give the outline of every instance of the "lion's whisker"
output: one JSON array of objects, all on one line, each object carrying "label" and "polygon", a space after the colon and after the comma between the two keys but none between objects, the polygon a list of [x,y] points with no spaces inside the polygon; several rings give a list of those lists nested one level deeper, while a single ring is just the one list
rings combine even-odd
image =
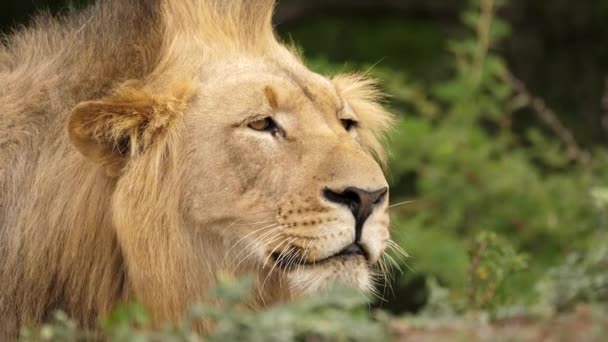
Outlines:
[{"label": "lion's whisker", "polygon": [[[276,224],[271,224],[254,230],[245,235],[240,238],[233,244],[232,245],[224,255],[224,258],[222,263],[224,263],[230,254],[231,251],[235,248],[244,240],[250,236],[256,233],[266,229],[269,229],[270,233],[277,225],[278,227],[278,223]],[[240,254],[235,257],[236,260]],[[241,254],[243,250],[247,250],[246,249],[245,247],[241,252]],[[256,242],[256,239],[252,240]]]},{"label": "lion's whisker", "polygon": [[[279,232],[275,229],[281,226],[275,226],[270,230],[264,233],[256,239],[251,240],[237,255],[233,260],[233,262],[238,261],[235,267],[232,268],[235,272],[241,264],[245,261],[252,255],[256,253],[257,251],[253,246],[258,243],[265,245],[269,244],[270,242],[275,240],[279,236]],[[242,253],[248,253],[245,255],[241,258]]]},{"label": "lion's whisker", "polygon": [[269,228],[273,228],[279,225],[280,224],[273,221],[270,221],[269,224],[266,225],[259,228],[257,228],[241,237],[232,245],[235,246],[239,243],[239,242],[260,231]]},{"label": "lion's whisker", "polygon": [[307,254],[309,251],[309,249],[311,246],[315,241],[314,239],[311,239],[306,246],[306,247],[301,248],[302,251],[299,258],[297,263],[296,264],[296,268],[295,273],[299,273],[300,271],[303,267],[303,261],[307,258]]},{"label": "lion's whisker", "polygon": [[265,220],[256,222],[247,222],[235,224],[238,226],[246,226],[250,225],[265,224],[275,222],[277,222],[273,219],[267,219],[269,220]]},{"label": "lion's whisker", "polygon": [[389,263],[390,262],[392,266],[393,266],[402,274],[404,273],[401,267],[397,261],[391,256],[387,253],[384,253],[383,255],[386,259]]},{"label": "lion's whisker", "polygon": [[[263,289],[265,285],[266,281],[271,274],[274,268],[277,264],[276,261],[273,265],[273,266],[269,272],[267,274],[264,280],[260,286],[259,279],[258,282],[258,295],[261,299],[265,306],[265,302],[263,293]],[[278,248],[288,241],[284,236],[276,236],[282,239],[269,254],[265,260],[261,267],[264,268],[266,264]]]},{"label": "lion's whisker", "polygon": [[390,267],[386,264],[386,255],[387,254],[383,253],[380,258],[379,263],[382,269],[382,275],[384,279],[383,295],[384,297],[387,287],[393,297],[395,295],[393,287],[394,271],[393,273],[394,268]]},{"label": "lion's whisker", "polygon": [[394,204],[388,206],[388,208],[391,208],[406,204],[412,203],[417,201],[419,201],[415,199],[413,200],[409,200],[401,202]]},{"label": "lion's whisker", "polygon": [[404,260],[410,257],[408,253],[398,244],[394,241],[392,240],[388,240],[387,243],[387,247],[394,251],[401,260]]},{"label": "lion's whisker", "polygon": [[[367,287],[368,293],[372,295],[374,297],[383,302],[387,302],[387,301],[384,297],[380,295],[377,289],[373,286],[375,284],[371,284],[371,285]],[[372,280],[373,282],[373,278],[372,276]]]},{"label": "lion's whisker", "polygon": [[264,241],[264,246],[268,246],[279,241],[280,241],[271,251],[264,260],[264,262],[259,265],[257,269],[264,269],[272,256],[277,249],[285,242],[285,237],[282,235],[277,233],[277,234],[271,237]]},{"label": "lion's whisker", "polygon": [[283,239],[283,240],[273,248],[265,259],[261,266],[263,268],[265,268],[267,264],[273,256],[275,252],[284,242],[289,240],[290,239],[286,239],[282,236],[280,236],[278,237]]},{"label": "lion's whisker", "polygon": [[274,228],[274,227],[280,225],[277,223],[275,224],[270,224],[254,230],[241,237],[234,243],[232,245],[225,254],[227,255],[241,242],[250,236],[262,230]]},{"label": "lion's whisker", "polygon": [[[263,291],[264,288],[267,281],[272,274],[274,269],[275,269],[285,254],[286,253],[291,251],[292,246],[289,245],[294,241],[295,241],[295,238],[291,238],[286,240],[282,242],[286,242],[287,248],[288,249],[279,255],[279,256],[268,273],[266,277],[263,282],[259,288],[259,291]],[[270,255],[271,257],[274,252],[273,251]]]},{"label": "lion's whisker", "polygon": [[406,253],[398,244],[393,241],[389,241],[388,245],[387,246],[389,250],[395,253],[394,255],[398,260],[398,264],[403,265],[409,270],[413,272],[413,269],[408,265],[407,260],[409,258],[409,254]]},{"label": "lion's whisker", "polygon": [[[312,244],[315,240],[310,240],[306,246],[301,248],[302,252],[296,266],[294,273],[299,273],[302,267],[301,263],[303,262],[306,257],[308,250]],[[284,278],[285,274],[287,271],[282,269],[282,273],[280,278],[279,279],[279,284],[281,288],[283,286],[282,282],[282,278]]]},{"label": "lion's whisker", "polygon": [[[234,260],[238,261],[233,270],[237,270],[240,265],[244,262],[247,261],[250,256],[259,251],[252,247],[256,244],[259,243],[263,245],[267,245],[275,241],[280,238],[279,232],[273,230],[268,232],[267,232],[259,238],[251,241],[237,256]],[[241,258],[240,256],[245,252],[247,253]]]}]

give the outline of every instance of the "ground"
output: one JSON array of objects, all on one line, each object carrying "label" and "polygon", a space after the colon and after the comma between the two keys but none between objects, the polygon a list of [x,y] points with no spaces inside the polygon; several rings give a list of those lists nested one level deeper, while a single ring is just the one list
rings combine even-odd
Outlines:
[{"label": "ground", "polygon": [[411,320],[406,318],[393,321],[391,325],[394,341],[414,341],[418,342],[433,341],[490,341],[494,342],[519,341],[540,341],[547,342],[560,341],[567,342],[572,341],[581,342],[604,341],[608,340],[608,311],[584,305],[578,307],[574,312],[553,315],[539,316],[532,316],[520,315],[490,323],[483,319],[478,318],[466,318],[447,321],[422,322],[417,319]]}]

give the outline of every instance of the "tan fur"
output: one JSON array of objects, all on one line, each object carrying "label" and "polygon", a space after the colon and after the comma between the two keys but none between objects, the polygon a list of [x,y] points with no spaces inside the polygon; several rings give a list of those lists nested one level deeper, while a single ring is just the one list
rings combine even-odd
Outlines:
[{"label": "tan fur", "polygon": [[[331,80],[310,72],[292,52],[277,42],[271,26],[273,1],[203,0],[101,0],[89,9],[58,19],[41,15],[31,27],[12,34],[0,51],[0,303],[0,339],[14,335],[21,325],[44,322],[54,310],[61,309],[88,327],[122,301],[137,299],[152,310],[156,322],[177,321],[189,306],[197,302],[215,303],[206,293],[220,274],[239,276],[252,272],[258,277],[257,294],[249,305],[259,307],[318,291],[333,279],[367,290],[371,289],[373,263],[377,262],[389,238],[386,200],[366,221],[361,240],[369,255],[369,261],[359,256],[341,257],[291,270],[278,268],[271,254],[285,252],[311,264],[334,254],[354,240],[354,219],[349,209],[323,199],[322,190],[355,186],[369,190],[387,186],[378,163],[383,157],[380,140],[392,117],[382,109],[373,83],[362,76],[338,76]],[[272,116],[283,129],[278,135],[251,130],[247,123]],[[357,120],[358,126],[348,133],[339,123],[342,118]]]}]

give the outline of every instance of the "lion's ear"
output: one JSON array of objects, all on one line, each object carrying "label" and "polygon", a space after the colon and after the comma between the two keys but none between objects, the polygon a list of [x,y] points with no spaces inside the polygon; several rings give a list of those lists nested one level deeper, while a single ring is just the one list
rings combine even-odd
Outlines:
[{"label": "lion's ear", "polygon": [[103,165],[110,176],[118,176],[129,158],[134,158],[160,140],[173,123],[179,119],[186,105],[185,92],[170,96],[156,96],[145,90],[122,89],[114,96],[102,100],[82,102],[73,109],[68,122],[68,131],[71,142],[84,156]]}]

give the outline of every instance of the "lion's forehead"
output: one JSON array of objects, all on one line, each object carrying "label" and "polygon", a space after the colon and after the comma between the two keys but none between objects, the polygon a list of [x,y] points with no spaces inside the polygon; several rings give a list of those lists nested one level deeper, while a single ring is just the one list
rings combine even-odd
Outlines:
[{"label": "lion's forehead", "polygon": [[345,106],[344,100],[333,82],[324,76],[313,72],[298,63],[280,63],[274,60],[242,57],[223,62],[210,67],[203,84],[207,87],[201,90],[203,96],[210,91],[222,94],[230,98],[241,98],[260,99],[264,88],[271,87],[282,96],[283,101],[282,105],[296,111],[298,107],[305,104],[312,104],[321,112],[335,115],[343,110]]}]

